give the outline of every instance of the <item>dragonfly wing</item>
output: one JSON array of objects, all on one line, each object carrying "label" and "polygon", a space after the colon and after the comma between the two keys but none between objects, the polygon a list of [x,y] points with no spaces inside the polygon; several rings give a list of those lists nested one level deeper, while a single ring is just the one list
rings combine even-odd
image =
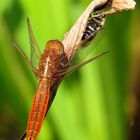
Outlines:
[{"label": "dragonfly wing", "polygon": [[29,18],[27,18],[27,23],[29,36],[30,44],[30,50],[31,64],[32,62],[33,66],[37,67],[35,66],[38,66],[41,54],[41,52],[38,46],[38,44],[34,36],[31,24]]},{"label": "dragonfly wing", "polygon": [[103,52],[87,60],[76,65],[63,70],[64,71],[60,71],[60,74],[57,75],[58,77],[63,75],[67,75],[66,76],[71,73],[78,69],[79,68],[80,68],[91,62],[104,55],[110,52],[108,51],[104,51],[106,52]]},{"label": "dragonfly wing", "polygon": [[38,73],[38,69],[35,67],[33,65],[29,58],[28,58],[21,48],[22,47],[18,47],[20,46],[14,41],[12,41],[12,43],[13,45],[22,56],[25,60],[27,64],[31,67],[32,71],[37,75]]}]

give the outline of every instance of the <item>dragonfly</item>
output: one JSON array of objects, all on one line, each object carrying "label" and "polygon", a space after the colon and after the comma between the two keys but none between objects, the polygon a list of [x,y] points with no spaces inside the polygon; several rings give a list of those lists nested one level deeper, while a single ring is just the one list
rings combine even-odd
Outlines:
[{"label": "dragonfly", "polygon": [[35,38],[29,18],[27,18],[27,23],[30,42],[30,44],[31,58],[28,58],[19,45],[14,41],[13,40],[13,45],[25,60],[36,76],[38,80],[38,84],[34,98],[32,104],[29,116],[26,130],[21,137],[20,140],[25,140],[23,139],[30,140],[36,140],[46,115],[53,101],[59,86],[64,77],[71,73],[77,69],[83,66],[107,53],[108,53],[108,51],[100,53],[100,54],[89,59],[74,66],[69,66],[70,61],[68,63],[67,55],[65,52],[64,47],[61,41],[57,40],[49,40],[47,43],[43,53],[41,53],[40,48],[39,50],[38,44]]}]

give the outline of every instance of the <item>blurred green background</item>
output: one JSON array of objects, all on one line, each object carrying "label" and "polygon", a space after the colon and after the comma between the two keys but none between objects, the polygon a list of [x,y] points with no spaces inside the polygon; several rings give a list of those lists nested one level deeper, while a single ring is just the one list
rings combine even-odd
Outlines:
[{"label": "blurred green background", "polygon": [[[90,57],[104,50],[111,50],[110,53],[80,69],[64,79],[57,93],[57,95],[46,118],[37,140],[123,140],[127,139],[136,140],[140,139],[139,133],[140,131],[140,108],[139,110],[140,102],[140,73],[140,22],[140,3],[138,0],[135,11],[127,11],[114,15],[108,16],[106,22],[102,37],[93,52],[87,56]],[[36,38],[42,51],[48,39],[63,39],[63,34],[68,31],[82,12],[90,2],[92,0],[7,0],[0,0],[0,140],[18,140],[21,134],[25,131],[29,112],[32,101],[37,85],[37,80],[32,72],[23,59],[14,48],[10,44],[11,39],[15,39],[21,46],[25,53],[29,56],[29,42],[26,24],[26,16],[30,18]]]}]

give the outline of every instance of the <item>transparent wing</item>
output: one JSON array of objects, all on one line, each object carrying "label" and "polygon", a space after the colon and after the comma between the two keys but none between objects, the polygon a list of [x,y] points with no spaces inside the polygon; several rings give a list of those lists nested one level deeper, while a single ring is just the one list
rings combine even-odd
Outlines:
[{"label": "transparent wing", "polygon": [[38,67],[39,62],[41,54],[41,53],[36,40],[34,36],[31,24],[29,18],[27,18],[27,23],[29,35],[30,43],[30,52],[31,62],[34,67]]},{"label": "transparent wing", "polygon": [[79,68],[80,68],[93,61],[108,53],[109,53],[109,51],[105,51],[101,53],[95,56],[94,56],[91,58],[85,61],[75,65],[67,68],[63,70],[60,71],[58,75],[55,76],[58,77],[59,77],[63,75],[67,76],[69,74],[73,72]]},{"label": "transparent wing", "polygon": [[75,55],[72,60],[70,64],[70,66],[76,65],[76,64],[85,60],[89,55],[94,54],[98,54],[96,53],[104,51],[103,46],[100,45],[100,42],[101,44],[103,38],[106,31],[102,28],[102,30],[98,31],[98,33],[96,37],[92,40],[88,43],[90,43],[89,46],[83,48],[82,46],[81,48],[81,44],[85,43],[87,42],[84,42],[88,40],[82,40],[80,44],[78,45],[80,46],[75,54]]},{"label": "transparent wing", "polygon": [[[98,29],[98,34],[94,39],[89,42],[91,44],[87,47],[82,48],[82,44],[85,44],[87,40],[81,40],[81,41],[78,45],[79,47],[76,51],[75,55],[74,56],[70,62],[69,64],[69,61],[67,65],[71,65],[69,66],[75,65],[80,62],[82,61],[97,48],[100,49],[97,51],[102,51],[100,47],[98,46],[102,39],[104,35],[104,32],[103,27],[100,31],[100,33]],[[61,59],[55,62],[56,63],[60,63],[58,62],[63,61],[68,58],[66,57],[71,55],[71,51],[70,48],[67,52],[67,54],[63,56],[62,57]]]},{"label": "transparent wing", "polygon": [[38,68],[33,66],[32,62],[30,60],[26,55],[21,48],[22,47],[18,47],[20,46],[14,41],[12,41],[12,43],[13,45],[22,56],[25,60],[27,64],[31,67],[32,70],[35,74],[36,76],[38,73]]}]

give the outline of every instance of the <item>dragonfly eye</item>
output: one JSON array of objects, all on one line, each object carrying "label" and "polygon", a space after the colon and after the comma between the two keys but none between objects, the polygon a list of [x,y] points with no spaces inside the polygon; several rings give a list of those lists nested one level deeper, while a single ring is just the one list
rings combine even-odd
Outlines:
[{"label": "dragonfly eye", "polygon": [[57,51],[57,52],[61,54],[63,51],[64,53],[64,48],[62,43],[58,40],[51,40],[47,42],[46,49],[48,50],[52,50],[53,49]]}]

